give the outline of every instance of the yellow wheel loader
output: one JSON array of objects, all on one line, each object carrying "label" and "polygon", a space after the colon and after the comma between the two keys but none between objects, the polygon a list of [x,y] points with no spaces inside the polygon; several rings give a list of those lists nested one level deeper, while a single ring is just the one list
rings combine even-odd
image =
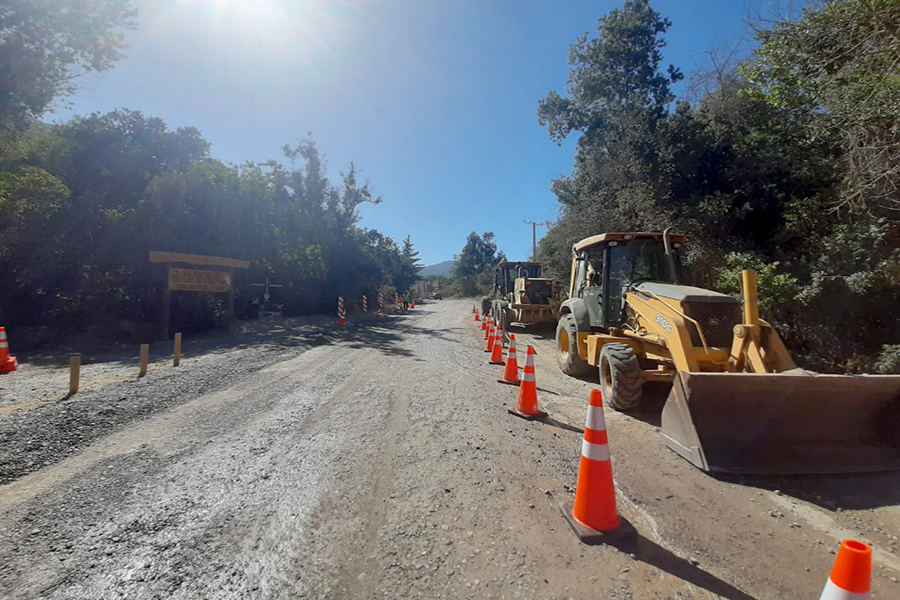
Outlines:
[{"label": "yellow wheel loader", "polygon": [[541,264],[534,262],[504,262],[497,265],[495,273],[494,296],[482,298],[482,314],[490,314],[501,331],[503,343],[508,343],[508,327],[514,324],[556,323],[558,317],[559,303],[554,297],[552,280],[541,277]]},{"label": "yellow wheel loader", "polygon": [[556,337],[559,363],[565,374],[580,375],[597,368],[604,399],[611,408],[626,411],[639,406],[644,382],[669,382],[672,386],[662,412],[661,433],[666,444],[696,466],[707,471],[758,474],[801,474],[879,471],[900,468],[900,375],[824,375],[798,369],[772,325],[759,318],[754,271],[742,273],[743,305],[731,296],[681,284],[680,253],[685,237],[667,232],[659,233],[605,233],[575,243],[568,299],[561,304]]}]

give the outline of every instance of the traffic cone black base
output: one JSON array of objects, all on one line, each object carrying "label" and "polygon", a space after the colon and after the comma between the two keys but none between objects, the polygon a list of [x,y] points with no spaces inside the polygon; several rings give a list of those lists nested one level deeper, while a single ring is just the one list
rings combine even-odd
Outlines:
[{"label": "traffic cone black base", "polygon": [[600,531],[592,529],[584,525],[572,516],[574,504],[574,501],[567,501],[560,504],[559,508],[563,516],[576,535],[584,544],[589,545],[608,544],[613,545],[618,542],[633,539],[637,537],[637,532],[634,526],[619,514],[620,525],[614,529],[606,531]]},{"label": "traffic cone black base", "polygon": [[500,383],[501,383],[508,385],[517,386],[521,385],[519,381],[511,382],[513,381],[507,381],[503,379],[496,380]]},{"label": "traffic cone black base", "polygon": [[508,409],[508,413],[515,416],[519,417],[525,420],[530,421],[543,418],[549,415],[546,412],[538,411],[537,414],[528,414],[520,412],[514,409]]}]

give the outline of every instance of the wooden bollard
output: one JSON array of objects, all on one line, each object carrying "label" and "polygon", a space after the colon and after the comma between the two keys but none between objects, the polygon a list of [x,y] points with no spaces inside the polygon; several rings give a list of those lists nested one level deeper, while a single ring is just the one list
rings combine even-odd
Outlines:
[{"label": "wooden bollard", "polygon": [[181,350],[182,344],[182,333],[176,333],[174,339],[174,353],[173,366],[176,367],[180,365]]},{"label": "wooden bollard", "polygon": [[140,369],[139,376],[141,377],[147,375],[149,356],[149,344],[142,344],[140,347]]},{"label": "wooden bollard", "polygon": [[69,391],[69,395],[75,394],[79,388],[81,359],[80,354],[70,355],[70,368]]}]

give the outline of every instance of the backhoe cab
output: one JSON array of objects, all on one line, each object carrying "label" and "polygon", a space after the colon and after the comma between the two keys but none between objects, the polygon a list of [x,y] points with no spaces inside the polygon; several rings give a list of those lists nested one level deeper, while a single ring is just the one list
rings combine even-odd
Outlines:
[{"label": "backhoe cab", "polygon": [[498,265],[495,272],[494,296],[482,298],[482,313],[491,315],[502,333],[504,344],[508,339],[508,327],[514,324],[555,323],[558,315],[559,303],[553,296],[552,280],[541,277],[541,264],[534,262],[503,262]]},{"label": "backhoe cab", "polygon": [[703,470],[745,473],[811,473],[873,471],[900,468],[900,376],[862,375],[856,376],[822,375],[798,369],[774,328],[758,316],[755,272],[742,272],[743,303],[728,295],[682,284],[680,254],[685,237],[664,233],[605,233],[574,244],[569,299],[561,304],[556,337],[559,364],[565,373],[576,376],[597,368],[605,404],[621,411],[638,407],[644,383],[654,381],[673,384],[663,410],[661,432],[667,445]]}]

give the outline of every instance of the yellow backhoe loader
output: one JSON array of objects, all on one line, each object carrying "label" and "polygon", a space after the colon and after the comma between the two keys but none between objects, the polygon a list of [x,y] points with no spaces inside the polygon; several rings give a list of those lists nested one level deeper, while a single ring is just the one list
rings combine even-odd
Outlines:
[{"label": "yellow backhoe loader", "polygon": [[743,305],[731,296],[681,284],[680,252],[685,236],[661,233],[605,233],[575,243],[568,300],[561,304],[556,336],[559,362],[564,373],[577,376],[597,367],[604,399],[614,409],[626,411],[638,407],[645,381],[670,382],[672,386],[662,412],[661,433],[667,445],[702,470],[737,473],[839,473],[900,469],[900,375],[824,375],[798,369],[772,325],[759,318],[754,271],[742,273]]}]

